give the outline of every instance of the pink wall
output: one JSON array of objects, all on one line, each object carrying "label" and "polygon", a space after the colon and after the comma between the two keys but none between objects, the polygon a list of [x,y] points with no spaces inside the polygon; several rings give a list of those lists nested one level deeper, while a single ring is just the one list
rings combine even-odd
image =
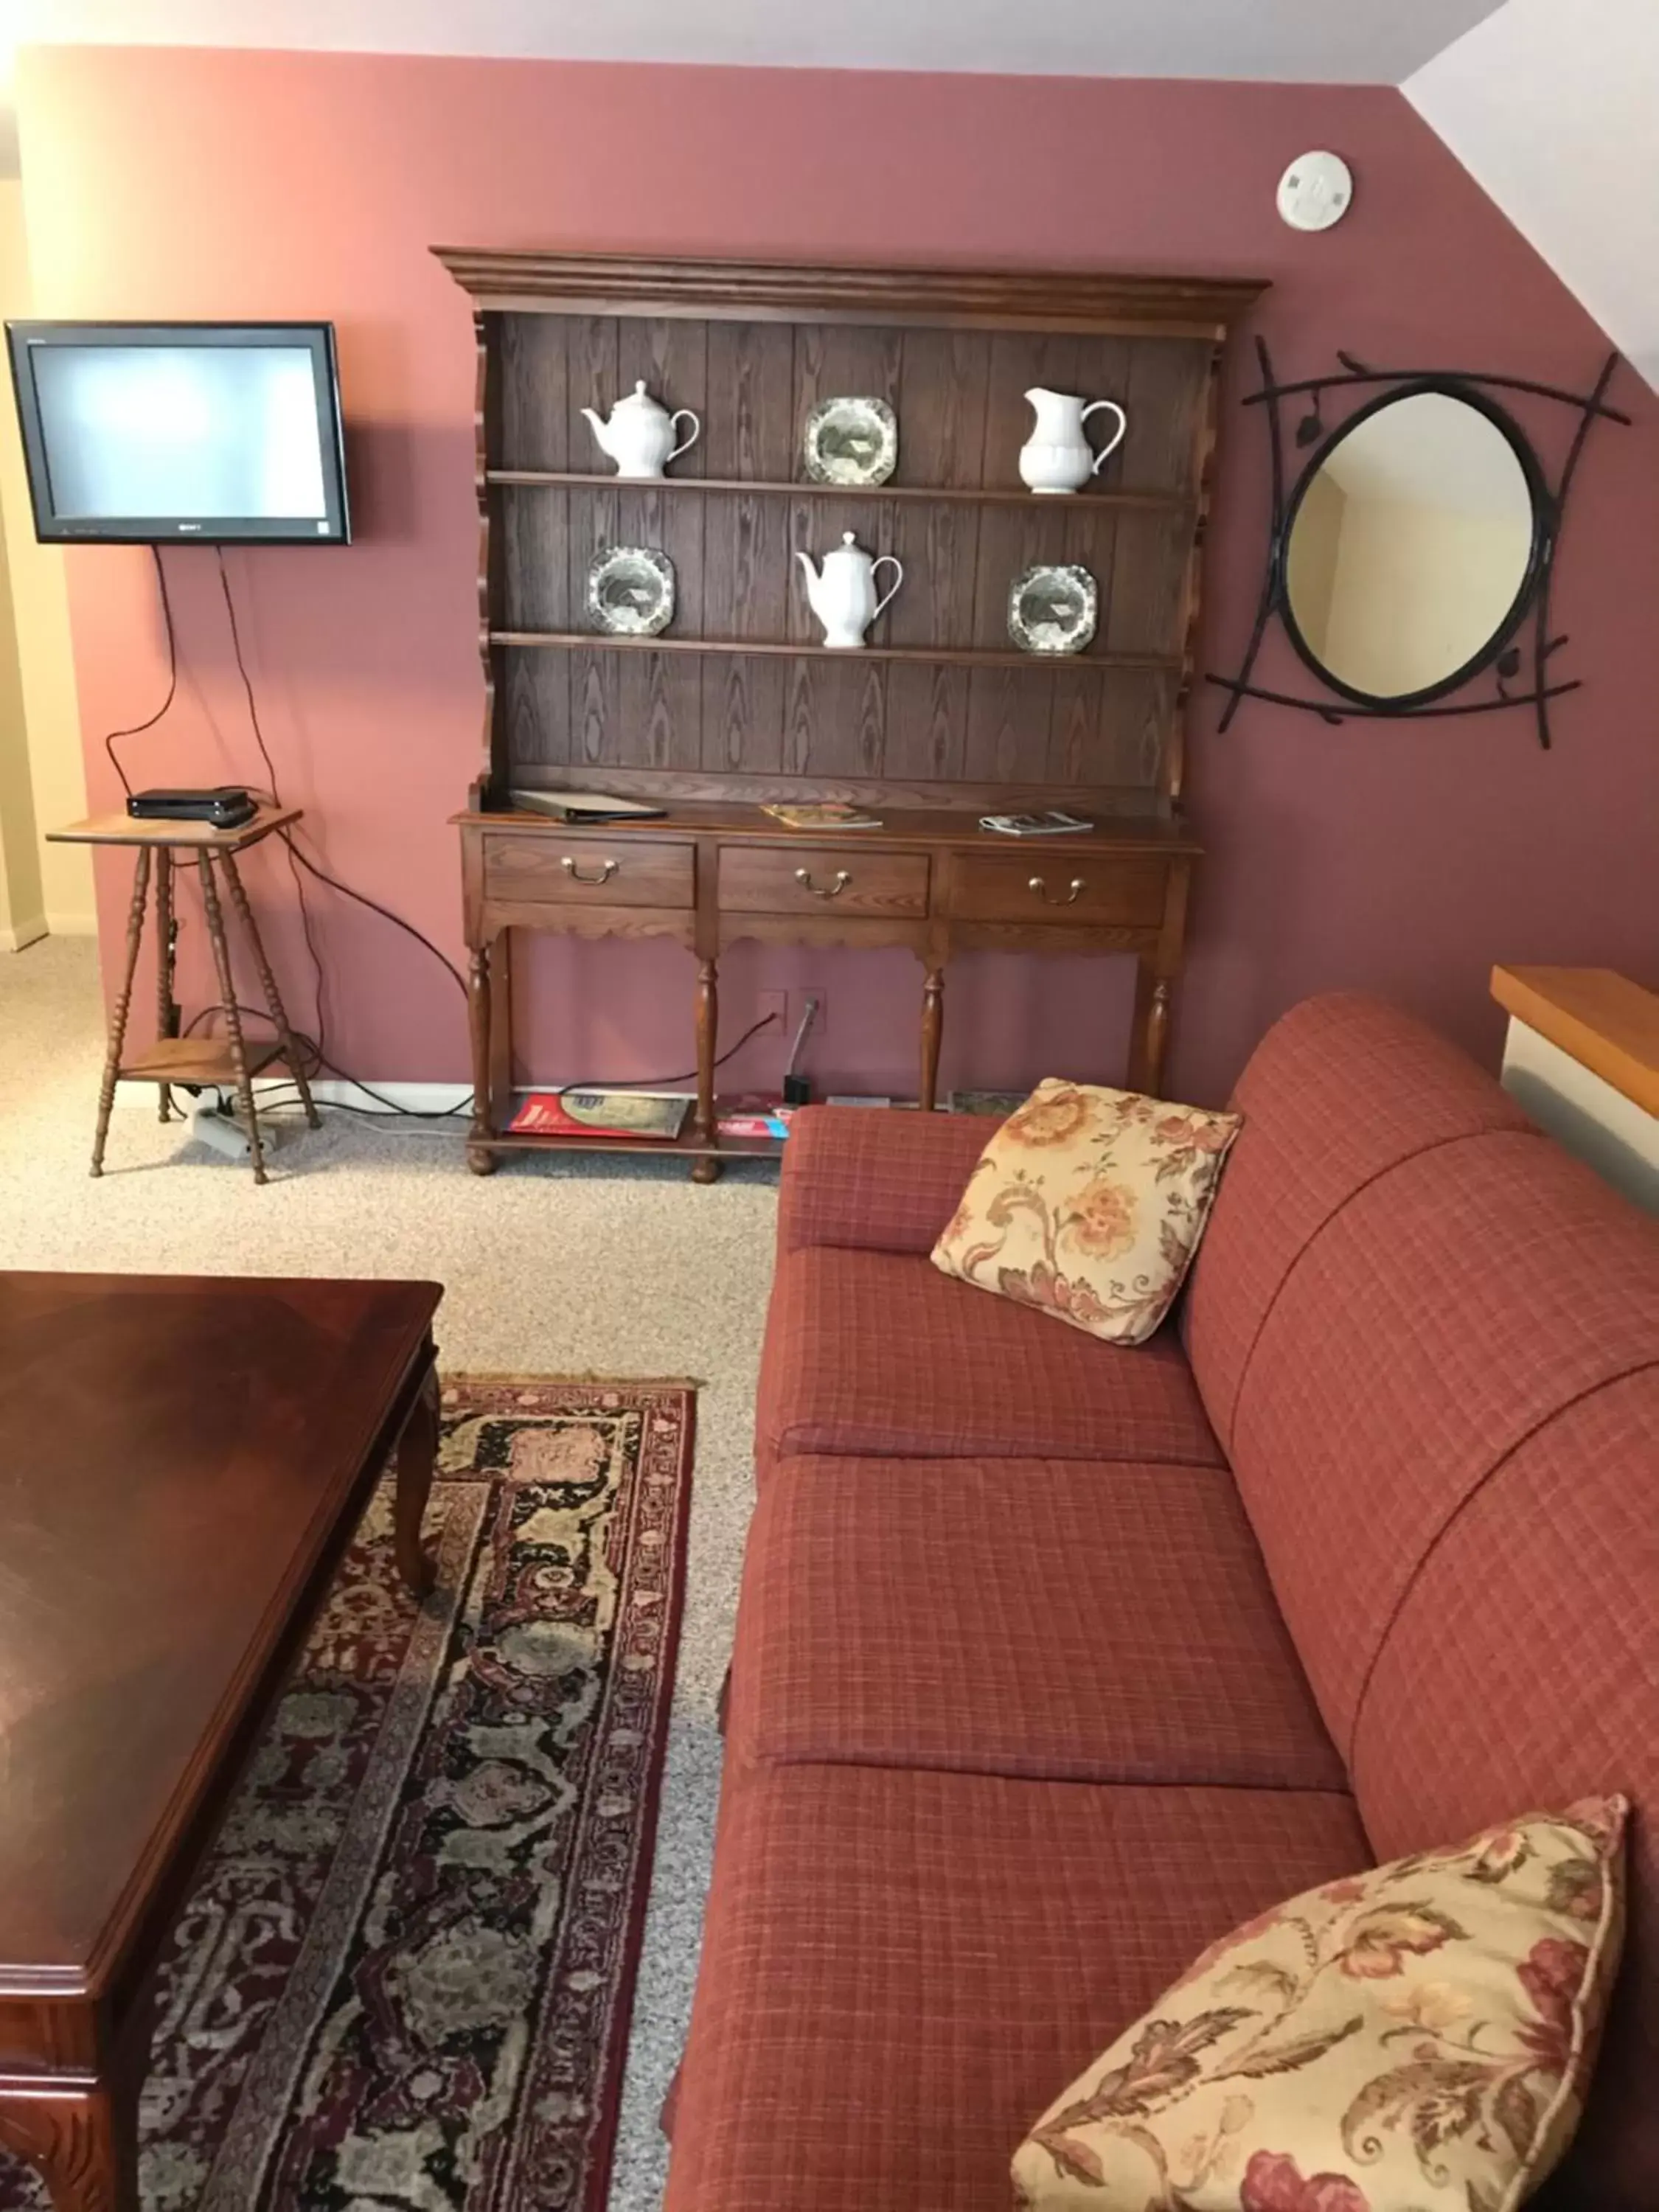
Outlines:
[{"label": "pink wall", "polygon": [[[40,313],[70,316],[329,316],[339,325],[359,543],[349,551],[256,550],[233,555],[272,750],[326,862],[459,954],[459,889],[449,812],[460,804],[477,756],[479,689],[472,626],[471,347],[466,303],[425,250],[434,242],[1097,266],[1271,277],[1261,321],[1285,372],[1328,367],[1339,343],[1381,362],[1495,368],[1582,386],[1599,364],[1601,335],[1401,97],[1389,90],[659,69],[374,58],[79,49],[26,52],[19,73],[27,202]],[[1352,984],[1393,994],[1492,1058],[1499,1027],[1484,990],[1493,959],[1602,962],[1654,976],[1659,766],[1650,638],[1659,594],[1659,403],[1626,372],[1619,388],[1638,427],[1593,439],[1568,528],[1556,608],[1585,690],[1560,706],[1556,751],[1540,753],[1523,716],[1330,731],[1315,719],[1257,706],[1219,738],[1214,692],[1195,702],[1189,792],[1207,844],[1171,1087],[1217,1097],[1267,1021],[1310,990]],[[986,957],[959,963],[947,1002],[947,1079],[997,1083],[1115,1071],[1125,998],[1115,969]],[[690,1063],[685,956],[665,946],[547,945],[535,954],[535,1072],[543,1076],[666,1074]],[[373,917],[318,894],[335,1054],[360,1073],[409,1080],[465,1075],[460,1001],[426,957]],[[911,1088],[917,970],[906,956],[787,953],[742,947],[726,964],[726,1033],[744,1026],[760,987],[817,983],[831,1017],[815,1071],[826,1081]],[[70,558],[76,649],[94,804],[114,796],[98,733],[146,713],[161,694],[160,641],[147,555],[86,549]],[[172,556],[187,672],[180,709],[128,756],[146,781],[257,775],[206,554]],[[1259,426],[1229,401],[1210,580],[1207,665],[1231,665],[1249,628],[1261,560],[1266,470]],[[1272,187],[1286,159],[1313,143],[1342,149],[1359,178],[1352,216],[1325,237],[1295,236],[1274,217]],[[256,878],[297,1019],[311,1010],[285,880],[266,859]],[[112,860],[99,870],[106,945],[118,933],[126,870]],[[755,1081],[775,1073],[777,1048],[759,1039],[732,1073]],[[1530,416],[1552,455],[1570,422]],[[1263,664],[1264,680],[1292,674],[1287,651]]]}]

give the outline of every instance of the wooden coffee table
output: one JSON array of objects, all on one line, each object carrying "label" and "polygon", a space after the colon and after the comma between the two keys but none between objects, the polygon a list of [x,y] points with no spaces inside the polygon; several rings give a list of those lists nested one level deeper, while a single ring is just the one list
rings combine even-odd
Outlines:
[{"label": "wooden coffee table", "polygon": [[422,1595],[431,1578],[418,1543],[439,1427],[432,1321],[441,1288],[416,1283],[0,1273],[0,2139],[44,2175],[58,2212],[133,2212],[137,2205],[137,2102],[147,2060],[153,1972],[196,1868],[390,1452],[397,1450],[396,1553],[404,1581]]}]

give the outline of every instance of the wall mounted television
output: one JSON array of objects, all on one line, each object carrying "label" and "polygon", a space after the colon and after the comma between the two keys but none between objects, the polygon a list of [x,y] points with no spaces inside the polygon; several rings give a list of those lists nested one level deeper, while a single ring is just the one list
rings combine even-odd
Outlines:
[{"label": "wall mounted television", "polygon": [[350,536],[333,325],[325,323],[121,323],[11,321],[6,326],[36,531],[41,541],[106,543],[348,543]]}]

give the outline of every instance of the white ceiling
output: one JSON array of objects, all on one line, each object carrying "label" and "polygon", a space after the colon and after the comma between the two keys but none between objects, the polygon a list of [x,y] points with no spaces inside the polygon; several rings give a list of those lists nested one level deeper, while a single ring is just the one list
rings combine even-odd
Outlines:
[{"label": "white ceiling", "polygon": [[1406,82],[1406,95],[1650,383],[1659,388],[1659,0],[1508,0],[1505,5]]},{"label": "white ceiling", "polygon": [[0,13],[13,17],[21,42],[188,45],[746,64],[1397,84],[1498,6],[1499,0],[1047,0],[1030,9],[1004,0],[12,0]]}]

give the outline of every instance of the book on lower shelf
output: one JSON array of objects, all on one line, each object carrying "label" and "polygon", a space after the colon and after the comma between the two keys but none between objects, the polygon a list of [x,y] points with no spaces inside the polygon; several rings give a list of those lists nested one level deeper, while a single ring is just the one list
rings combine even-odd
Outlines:
[{"label": "book on lower shelf", "polygon": [[784,1105],[775,1094],[739,1094],[720,1101],[716,1125],[718,1135],[738,1140],[752,1140],[765,1138],[787,1139],[794,1109]]},{"label": "book on lower shelf", "polygon": [[507,1133],[595,1139],[617,1136],[673,1143],[683,1133],[694,1101],[686,1094],[666,1095],[601,1090],[573,1090],[556,1091],[532,1091],[522,1097],[507,1127]]}]

